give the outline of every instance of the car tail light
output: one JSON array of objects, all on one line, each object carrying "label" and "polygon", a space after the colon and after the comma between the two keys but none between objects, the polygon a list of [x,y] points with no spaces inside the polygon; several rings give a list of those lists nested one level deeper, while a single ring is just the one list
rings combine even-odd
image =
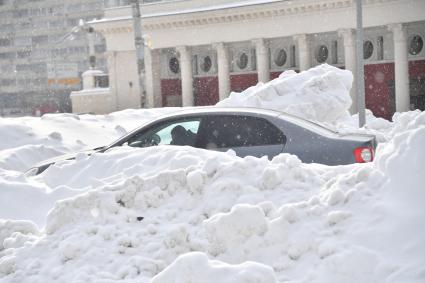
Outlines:
[{"label": "car tail light", "polygon": [[355,161],[358,163],[364,163],[373,161],[374,155],[374,149],[371,147],[359,147],[354,150]]}]

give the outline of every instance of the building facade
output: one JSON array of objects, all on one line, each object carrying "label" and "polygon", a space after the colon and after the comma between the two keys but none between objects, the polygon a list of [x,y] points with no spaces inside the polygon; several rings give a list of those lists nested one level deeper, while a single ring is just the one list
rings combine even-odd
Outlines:
[{"label": "building facade", "polygon": [[[81,19],[85,21],[89,21],[103,17],[103,0],[67,0],[63,1],[43,0],[0,0],[0,115],[17,115],[30,114],[36,110],[43,112],[58,110],[63,111],[70,111],[69,95],[72,90],[81,89],[81,74],[89,68],[88,41],[85,33],[76,29]],[[97,64],[98,68],[106,70],[106,60],[103,56],[105,49],[105,40],[98,33],[95,37],[95,48],[98,59]]]},{"label": "building facade", "polygon": [[[228,96],[231,91],[240,91],[261,81],[266,82],[288,69],[302,71],[319,64],[326,63],[353,71],[355,77],[356,58],[355,43],[356,12],[354,0],[298,0],[294,1],[276,0],[236,0],[232,1],[186,0],[180,1],[152,3],[141,5],[142,15],[142,29],[146,42],[145,53],[147,105],[151,107],[172,106],[210,105]],[[394,111],[404,111],[416,108],[425,110],[425,0],[365,0],[363,6],[366,107],[372,110],[375,115],[389,119]],[[90,23],[96,30],[104,35],[107,45],[106,54],[110,79],[110,91],[115,98],[116,110],[140,106],[134,39],[130,5],[106,9],[104,18]],[[357,112],[356,105],[355,86],[352,90],[353,105],[352,112]]]}]

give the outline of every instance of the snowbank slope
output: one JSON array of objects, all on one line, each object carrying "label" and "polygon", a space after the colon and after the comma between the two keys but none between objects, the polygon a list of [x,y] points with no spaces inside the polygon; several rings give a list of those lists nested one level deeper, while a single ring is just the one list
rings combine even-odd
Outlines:
[{"label": "snowbank slope", "polygon": [[[272,283],[277,282],[351,283],[366,282],[422,282],[425,277],[425,239],[424,212],[425,190],[421,170],[425,165],[425,113],[419,111],[395,114],[393,122],[387,122],[368,116],[368,127],[358,131],[378,134],[381,141],[374,163],[332,167],[315,164],[304,164],[295,156],[281,154],[272,160],[236,157],[233,152],[222,153],[186,147],[163,146],[141,149],[123,147],[90,156],[80,154],[75,161],[58,163],[39,177],[28,179],[15,170],[25,167],[27,162],[61,151],[66,151],[119,135],[144,120],[174,109],[160,110],[131,110],[104,116],[86,116],[49,115],[42,119],[27,118],[0,120],[0,127],[8,138],[1,146],[0,159],[0,207],[0,238],[0,282],[149,282],[153,283],[192,282]],[[344,71],[328,66],[322,66],[297,75],[287,73],[271,83],[258,85],[242,94],[234,94],[222,104],[231,105],[273,107],[328,123],[348,131],[355,128],[355,117],[348,117],[350,76]]]}]

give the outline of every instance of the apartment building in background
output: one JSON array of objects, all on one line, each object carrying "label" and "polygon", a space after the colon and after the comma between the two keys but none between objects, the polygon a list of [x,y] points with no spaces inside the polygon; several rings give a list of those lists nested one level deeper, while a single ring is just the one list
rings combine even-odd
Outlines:
[{"label": "apartment building in background", "polygon": [[[0,0],[0,116],[39,114],[45,112],[59,111],[64,112],[71,111],[69,96],[71,91],[81,89],[81,74],[89,68],[89,58],[88,41],[86,33],[77,28],[81,20],[90,21],[103,18],[104,0],[66,0],[62,1],[44,0]],[[95,33],[96,68],[106,72],[106,61],[104,57],[105,47],[105,41],[99,33]]]}]

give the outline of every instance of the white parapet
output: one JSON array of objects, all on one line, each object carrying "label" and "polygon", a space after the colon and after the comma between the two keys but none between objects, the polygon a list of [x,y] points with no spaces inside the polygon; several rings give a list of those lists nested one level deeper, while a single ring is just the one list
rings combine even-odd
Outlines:
[{"label": "white parapet", "polygon": [[92,88],[90,89],[83,89],[85,90],[71,92],[70,96],[72,103],[72,109],[73,113],[82,113],[101,114],[105,114],[110,113],[116,110],[116,102],[115,98],[111,93],[109,88]]},{"label": "white parapet", "polygon": [[83,89],[88,89],[95,88],[96,86],[96,76],[101,76],[105,73],[99,70],[98,70],[91,69],[86,71],[82,74],[83,84]]}]

